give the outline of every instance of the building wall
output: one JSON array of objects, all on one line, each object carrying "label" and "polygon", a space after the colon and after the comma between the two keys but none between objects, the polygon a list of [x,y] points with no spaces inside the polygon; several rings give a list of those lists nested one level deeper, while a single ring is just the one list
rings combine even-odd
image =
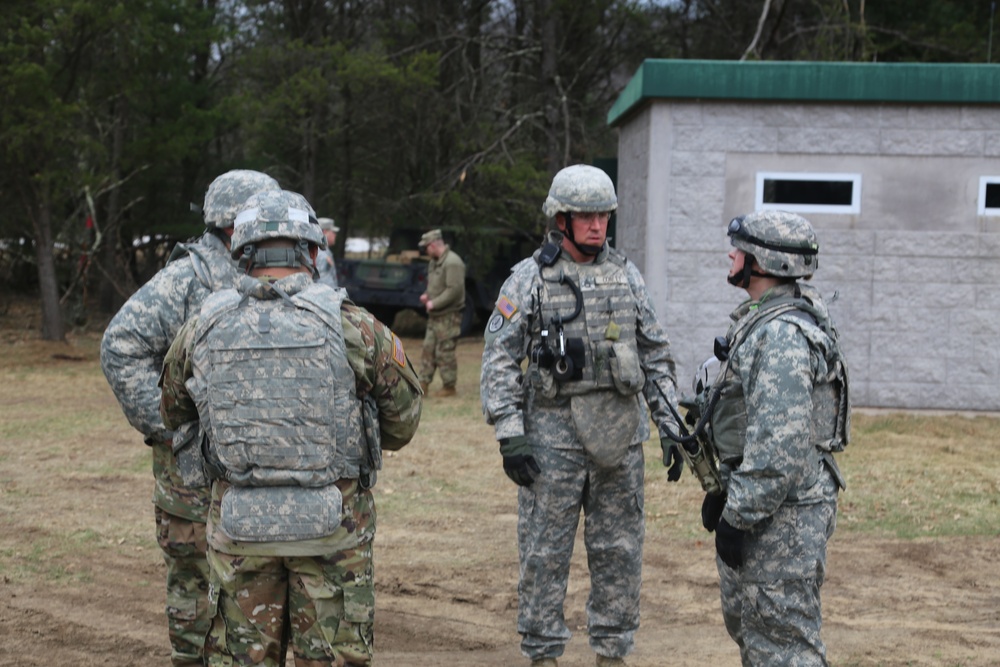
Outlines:
[{"label": "building wall", "polygon": [[620,124],[618,246],[642,269],[673,344],[681,390],[687,392],[696,367],[711,354],[713,338],[727,330],[729,313],[746,295],[726,282],[729,246],[724,227],[730,218],[753,210],[757,171],[849,172],[862,174],[860,213],[854,215],[804,214],[814,225],[820,240],[820,268],[812,281],[825,295],[842,336],[852,378],[852,398],[856,406],[969,410],[1000,410],[1000,355],[994,342],[1000,339],[1000,218],[977,216],[978,177],[1000,175],[1000,108],[874,104],[789,104],[658,100],[646,105]]}]

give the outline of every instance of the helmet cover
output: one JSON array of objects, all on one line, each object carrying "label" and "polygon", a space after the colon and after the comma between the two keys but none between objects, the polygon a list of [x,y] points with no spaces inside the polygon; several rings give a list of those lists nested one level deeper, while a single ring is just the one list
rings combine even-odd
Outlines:
[{"label": "helmet cover", "polygon": [[235,216],[247,198],[259,192],[281,190],[280,186],[276,180],[264,173],[251,170],[231,170],[215,178],[206,191],[203,208],[205,225],[210,228],[226,229],[233,226]]},{"label": "helmet cover", "polygon": [[618,202],[612,180],[603,170],[589,165],[577,164],[562,169],[554,177],[547,197],[542,208],[545,215],[550,218],[561,212],[609,212],[617,209]]},{"label": "helmet cover", "polygon": [[727,232],[733,246],[753,256],[764,273],[772,276],[797,278],[811,276],[818,267],[818,239],[812,226],[806,219],[794,213],[776,210],[763,210],[733,219],[729,224]]},{"label": "helmet cover", "polygon": [[315,216],[315,211],[303,196],[294,192],[282,190],[272,190],[253,195],[243,203],[235,217],[234,232],[231,241],[231,252],[234,259],[238,259],[242,254],[245,246],[258,243],[266,239],[281,238],[297,242],[304,241],[322,248],[326,247],[326,240]]}]

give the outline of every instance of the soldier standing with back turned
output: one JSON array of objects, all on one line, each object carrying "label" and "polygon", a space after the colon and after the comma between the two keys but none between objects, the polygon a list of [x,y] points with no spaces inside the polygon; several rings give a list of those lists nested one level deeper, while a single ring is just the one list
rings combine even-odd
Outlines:
[{"label": "soldier standing with back turned", "polygon": [[198,436],[197,422],[182,425],[175,431],[164,426],[159,413],[160,391],[157,383],[167,349],[186,319],[196,313],[209,293],[233,285],[238,277],[228,249],[237,208],[250,196],[261,191],[281,189],[276,180],[260,172],[235,169],[217,177],[206,190],[203,208],[206,233],[194,243],[178,245],[180,257],[171,261],[132,295],[110,322],[101,343],[101,367],[130,424],[143,434],[145,443],[153,448],[154,505],[158,542],[166,564],[166,609],[173,667],[192,667],[202,664],[202,648],[210,619],[207,602],[208,580],[205,528],[209,499],[208,486],[184,481],[171,450]]},{"label": "soldier standing with back turned", "polygon": [[642,444],[649,436],[649,405],[659,430],[677,427],[666,402],[675,403],[674,364],[666,334],[659,323],[638,267],[607,244],[607,224],[618,203],[611,178],[598,168],[575,164],[556,173],[542,210],[556,225],[535,255],[518,263],[504,285],[486,329],[480,393],[487,421],[494,426],[506,475],[518,485],[518,538],[520,569],[517,628],[522,637],[521,650],[534,667],[554,667],[571,635],[564,618],[564,605],[574,539],[582,509],[591,588],[587,609],[590,644],[599,667],[625,665],[624,657],[632,650],[639,623],[640,582],[643,540],[644,458]]},{"label": "soldier standing with back turned", "polygon": [[212,575],[212,627],[205,647],[209,666],[254,665],[274,667],[284,663],[283,637],[287,635],[299,667],[367,667],[373,663],[374,601],[373,542],[377,528],[373,491],[383,447],[395,451],[409,442],[418,426],[421,404],[418,380],[398,338],[367,312],[346,300],[346,292],[315,281],[315,255],[325,241],[308,204],[299,194],[281,191],[250,197],[237,217],[232,251],[245,272],[236,288],[218,292],[206,300],[199,314],[186,323],[166,356],[162,375],[164,423],[170,426],[201,420],[207,439],[191,447],[212,480],[212,503],[208,518],[209,561]]}]

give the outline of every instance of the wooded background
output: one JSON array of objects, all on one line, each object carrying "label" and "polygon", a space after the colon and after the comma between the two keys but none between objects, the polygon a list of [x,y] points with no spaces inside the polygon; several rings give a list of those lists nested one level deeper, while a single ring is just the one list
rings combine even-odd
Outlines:
[{"label": "wooded background", "polygon": [[541,204],[553,172],[568,164],[616,156],[617,137],[605,124],[607,111],[640,63],[647,58],[861,61],[993,62],[994,0],[391,0],[4,0],[0,18],[0,277],[4,294],[28,290],[40,296],[42,339],[62,340],[68,328],[103,322],[164,263],[174,243],[201,232],[201,215],[191,211],[215,176],[233,168],[258,168],[307,197],[319,214],[338,220],[340,251],[347,236],[385,236],[393,225],[502,227],[536,237],[542,232]]}]

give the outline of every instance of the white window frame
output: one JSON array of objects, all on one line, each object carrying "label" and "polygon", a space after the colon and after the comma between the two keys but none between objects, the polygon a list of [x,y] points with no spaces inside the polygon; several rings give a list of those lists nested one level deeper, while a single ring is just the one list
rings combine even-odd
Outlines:
[{"label": "white window frame", "polygon": [[986,195],[987,185],[996,185],[1000,186],[1000,176],[981,176],[979,183],[979,190],[977,206],[978,216],[1000,216],[1000,207],[991,207],[987,208],[986,203]]},{"label": "white window frame", "polygon": [[[862,177],[860,173],[800,172],[756,172],[756,185],[755,202],[756,210],[782,210],[800,213],[860,214]],[[852,200],[850,205],[794,204],[785,204],[767,203],[763,201],[765,180],[835,181],[850,181],[852,185]]]}]

